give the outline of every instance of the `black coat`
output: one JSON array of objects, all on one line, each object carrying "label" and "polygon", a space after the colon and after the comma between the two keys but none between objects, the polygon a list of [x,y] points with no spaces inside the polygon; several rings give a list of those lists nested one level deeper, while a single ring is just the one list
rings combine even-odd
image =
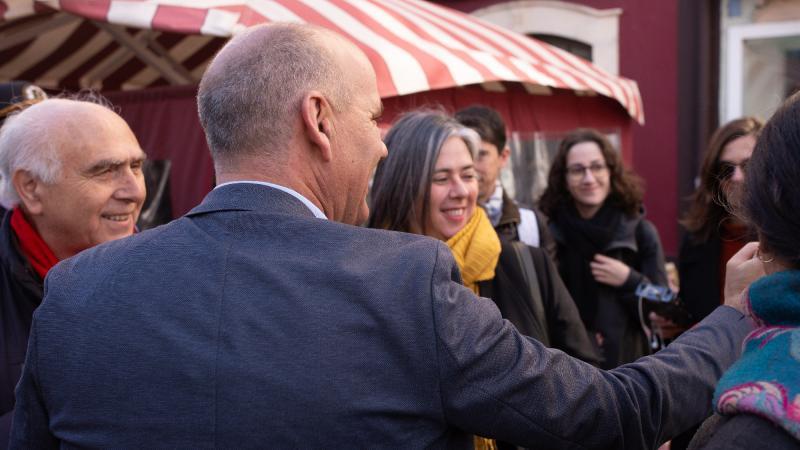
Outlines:
[{"label": "black coat", "polygon": [[[602,253],[623,262],[631,268],[630,275],[621,287],[612,287],[598,283],[598,298],[592,300],[597,302],[597,315],[588,320],[584,317],[586,326],[590,331],[599,332],[604,335],[603,352],[603,368],[610,369],[635,360],[651,352],[639,319],[638,302],[634,292],[640,283],[647,282],[663,286],[668,285],[663,251],[657,231],[654,225],[640,216],[632,217],[625,216],[622,220],[614,236]],[[555,222],[551,220],[550,229],[557,244],[559,254],[569,246],[564,234]],[[563,279],[567,267],[563,263],[558,269]]]},{"label": "black coat", "polygon": [[11,213],[6,213],[0,226],[0,298],[0,323],[3,341],[0,347],[0,360],[3,364],[0,368],[0,448],[6,447],[14,403],[14,389],[20,377],[23,363],[25,358],[28,338],[33,312],[42,301],[42,280],[35,272],[20,251],[16,236],[11,229],[10,220]]},{"label": "black coat", "polygon": [[[549,346],[563,351],[582,360],[595,364],[600,363],[600,358],[587,333],[575,304],[563,283],[553,263],[542,248],[526,246],[531,253],[545,311],[549,334]],[[524,335],[536,337],[539,329],[532,323],[535,316],[532,305],[533,300],[523,273],[523,268],[518,261],[511,243],[505,237],[501,237],[501,254],[492,280],[479,283],[480,294],[494,301],[504,318],[510,321]]]},{"label": "black coat", "polygon": [[706,421],[697,433],[689,446],[689,450],[747,450],[758,449],[781,450],[800,450],[800,441],[795,439],[783,429],[764,418],[753,414],[737,414],[732,416],[726,416],[714,415]]},{"label": "black coat", "polygon": [[693,322],[699,322],[721,304],[720,293],[720,273],[721,241],[718,234],[714,234],[704,241],[700,241],[692,235],[687,233],[682,240],[679,256],[678,268],[681,287],[680,292],[681,300],[687,311],[691,314]]}]

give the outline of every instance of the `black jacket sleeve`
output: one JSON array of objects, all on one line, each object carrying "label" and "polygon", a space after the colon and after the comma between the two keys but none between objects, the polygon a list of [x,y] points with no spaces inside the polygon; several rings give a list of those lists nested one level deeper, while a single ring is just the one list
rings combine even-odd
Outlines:
[{"label": "black jacket sleeve", "polygon": [[666,273],[664,253],[657,230],[653,224],[646,220],[642,220],[637,233],[637,245],[639,246],[640,262],[640,266],[639,271],[642,276],[642,281],[647,281],[656,285],[667,286],[668,282]]},{"label": "black jacket sleeve", "polygon": [[637,314],[635,291],[641,282],[650,283],[661,286],[668,286],[668,281],[666,273],[665,260],[663,250],[657,230],[651,222],[643,219],[636,230],[636,240],[638,248],[637,257],[638,267],[630,267],[630,273],[624,284],[619,287],[620,296],[633,315]]}]

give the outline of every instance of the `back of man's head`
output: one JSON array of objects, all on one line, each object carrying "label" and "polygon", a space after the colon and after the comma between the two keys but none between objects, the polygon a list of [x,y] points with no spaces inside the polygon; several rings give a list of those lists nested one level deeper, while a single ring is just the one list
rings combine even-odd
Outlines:
[{"label": "back of man's head", "polygon": [[483,141],[493,144],[497,149],[498,152],[502,152],[506,145],[506,133],[505,124],[499,113],[493,109],[483,105],[473,105],[456,112],[455,117],[463,125],[476,131]]},{"label": "back of man's head", "polygon": [[327,91],[332,98],[343,98],[342,94],[334,91],[345,83],[331,82],[338,78],[339,71],[324,43],[327,31],[309,25],[279,23],[253,27],[233,38],[216,56],[204,74],[198,90],[198,108],[200,118],[217,171],[235,168],[237,164],[255,156],[281,157],[295,130],[300,104],[305,93],[312,89]]}]

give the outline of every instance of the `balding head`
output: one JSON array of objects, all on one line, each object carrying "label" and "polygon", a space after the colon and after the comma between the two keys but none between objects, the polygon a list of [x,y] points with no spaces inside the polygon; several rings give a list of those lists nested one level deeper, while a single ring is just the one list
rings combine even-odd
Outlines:
[{"label": "balding head", "polygon": [[145,190],[142,166],[145,156],[137,140],[125,121],[108,107],[85,101],[62,99],[46,99],[7,119],[0,133],[0,172],[4,205],[8,207],[18,205],[24,215],[58,258],[63,259],[95,245],[132,234],[145,197]]},{"label": "balding head", "polygon": [[198,107],[200,118],[217,171],[233,168],[242,161],[262,156],[281,159],[295,129],[301,102],[305,94],[312,89],[321,91],[328,96],[335,108],[340,99],[346,98],[341,66],[337,64],[329,43],[334,42],[340,46],[355,47],[337,35],[324,29],[308,25],[282,23],[253,27],[236,36],[222,49],[209,66],[199,86]]},{"label": "balding head", "polygon": [[109,123],[113,122],[125,124],[124,120],[106,106],[88,101],[65,99],[47,99],[9,117],[0,132],[0,203],[8,209],[19,203],[19,196],[13,187],[11,178],[15,171],[26,170],[44,182],[53,183],[59,178],[63,163],[64,149],[66,145],[77,144],[84,140],[90,140],[94,129],[91,125],[98,122]]}]

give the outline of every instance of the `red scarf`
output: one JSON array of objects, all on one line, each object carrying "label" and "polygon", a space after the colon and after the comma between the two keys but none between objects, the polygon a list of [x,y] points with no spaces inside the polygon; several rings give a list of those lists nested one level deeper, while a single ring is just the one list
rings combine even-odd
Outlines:
[{"label": "red scarf", "polygon": [[27,220],[18,205],[13,209],[10,221],[11,226],[19,241],[22,252],[36,272],[44,279],[47,273],[59,260],[54,254],[50,248],[33,227]]}]

